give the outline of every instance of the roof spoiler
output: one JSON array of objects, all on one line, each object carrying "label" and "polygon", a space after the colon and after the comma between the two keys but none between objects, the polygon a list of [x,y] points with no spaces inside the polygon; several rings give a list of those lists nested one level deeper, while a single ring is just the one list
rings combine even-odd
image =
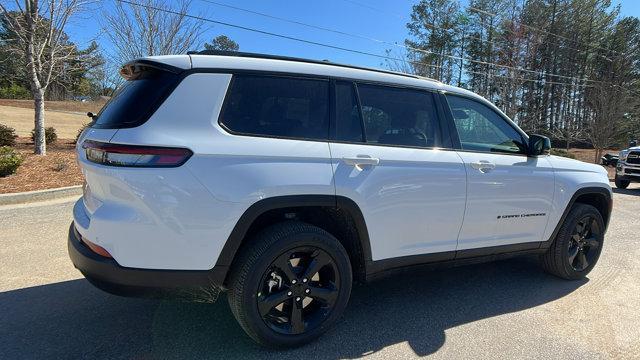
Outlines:
[{"label": "roof spoiler", "polygon": [[128,62],[121,67],[119,74],[126,80],[134,80],[139,78],[143,74],[151,69],[156,70],[168,72],[177,74],[185,70],[178,67],[155,61],[147,59],[137,59],[132,61]]}]

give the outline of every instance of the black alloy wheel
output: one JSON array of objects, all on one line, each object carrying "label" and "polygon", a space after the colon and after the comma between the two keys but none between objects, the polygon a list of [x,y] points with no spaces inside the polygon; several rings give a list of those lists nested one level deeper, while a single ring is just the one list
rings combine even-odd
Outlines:
[{"label": "black alloy wheel", "polygon": [[316,328],[326,320],[331,312],[337,299],[340,283],[340,277],[335,264],[331,256],[321,249],[309,246],[295,248],[285,252],[273,261],[270,267],[262,276],[262,288],[258,294],[258,308],[264,322],[274,331],[284,334],[300,334]]},{"label": "black alloy wheel", "polygon": [[274,348],[288,348],[303,345],[318,337],[331,328],[341,317],[348,303],[352,285],[352,273],[349,255],[341,243],[331,234],[316,226],[298,221],[287,221],[272,225],[255,234],[238,252],[239,257],[232,266],[227,297],[232,312],[245,332],[259,344]]},{"label": "black alloy wheel", "polygon": [[555,238],[546,252],[541,257],[541,264],[545,271],[561,278],[569,280],[576,280],[584,278],[593,268],[597,262],[602,251],[605,228],[605,223],[602,215],[598,209],[591,205],[582,203],[575,203],[561,225]]},{"label": "black alloy wheel", "polygon": [[593,261],[598,254],[596,249],[600,246],[600,239],[602,234],[602,230],[597,220],[591,215],[586,215],[577,222],[568,245],[568,249],[567,253],[569,262],[573,269],[579,272],[585,270]]}]

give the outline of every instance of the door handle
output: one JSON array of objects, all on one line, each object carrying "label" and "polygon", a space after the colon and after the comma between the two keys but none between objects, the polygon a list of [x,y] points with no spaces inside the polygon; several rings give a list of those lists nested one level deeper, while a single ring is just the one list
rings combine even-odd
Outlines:
[{"label": "door handle", "polygon": [[493,163],[489,161],[485,160],[481,160],[479,161],[470,163],[471,167],[484,173],[493,170],[497,166]]},{"label": "door handle", "polygon": [[363,166],[367,165],[371,166],[375,166],[379,164],[380,161],[379,158],[373,158],[369,156],[360,156],[356,157],[343,157],[342,159],[346,164],[354,166],[359,169],[361,170]]}]

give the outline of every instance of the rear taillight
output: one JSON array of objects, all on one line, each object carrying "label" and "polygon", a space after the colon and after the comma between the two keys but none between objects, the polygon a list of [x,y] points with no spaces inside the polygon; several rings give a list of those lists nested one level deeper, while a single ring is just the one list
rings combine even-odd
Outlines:
[{"label": "rear taillight", "polygon": [[185,163],[193,154],[191,150],[183,148],[160,147],[116,144],[99,142],[90,140],[87,140],[82,143],[82,147],[85,151],[87,160],[101,165],[135,167],[176,167]]}]

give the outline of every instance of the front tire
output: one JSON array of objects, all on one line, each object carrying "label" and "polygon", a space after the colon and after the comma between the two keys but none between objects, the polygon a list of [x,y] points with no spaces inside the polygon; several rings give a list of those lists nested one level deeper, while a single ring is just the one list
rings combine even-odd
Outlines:
[{"label": "front tire", "polygon": [[258,343],[264,346],[276,348],[286,348],[300,346],[318,337],[334,325],[342,314],[348,303],[352,284],[352,271],[347,252],[336,238],[322,229],[302,222],[289,221],[273,225],[260,232],[247,245],[240,249],[238,261],[233,266],[228,297],[228,301],[233,314],[245,332]]},{"label": "front tire", "polygon": [[575,280],[583,278],[593,269],[601,253],[605,227],[602,216],[596,208],[590,205],[580,203],[576,203],[567,216],[550,248],[541,257],[542,265],[545,271],[561,278],[569,280]]},{"label": "front tire", "polygon": [[616,174],[615,181],[615,185],[616,187],[621,189],[625,189],[630,185],[630,181],[628,180],[624,180],[618,179],[617,175]]}]

